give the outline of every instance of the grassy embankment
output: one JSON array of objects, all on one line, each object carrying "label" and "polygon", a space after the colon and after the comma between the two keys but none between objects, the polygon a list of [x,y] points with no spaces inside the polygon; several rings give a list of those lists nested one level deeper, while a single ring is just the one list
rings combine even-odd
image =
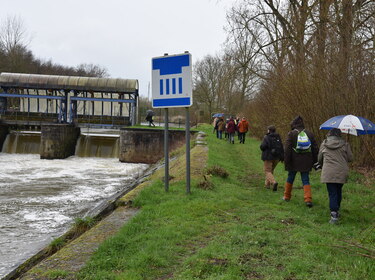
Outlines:
[{"label": "grassy embankment", "polygon": [[[342,218],[339,225],[329,225],[328,199],[325,185],[319,183],[319,173],[313,172],[312,177],[314,207],[310,209],[303,204],[303,189],[294,189],[292,200],[288,203],[281,201],[283,188],[273,192],[263,187],[263,175],[258,140],[248,139],[245,145],[239,144],[232,145],[224,141],[215,138],[210,127],[206,126],[202,129],[208,133],[209,153],[208,166],[219,165],[227,170],[230,175],[226,179],[215,176],[209,178],[214,184],[213,190],[204,190],[196,188],[196,183],[202,178],[192,178],[192,195],[186,195],[184,181],[173,180],[170,185],[170,191],[166,193],[162,182],[158,179],[141,192],[134,205],[141,208],[141,212],[122,228],[118,234],[104,243],[79,275],[79,279],[274,279],[375,279],[375,259],[360,255],[374,255],[375,244],[374,221],[374,181],[367,182],[364,177],[353,172],[349,182],[345,185],[342,207]],[[281,185],[287,176],[280,164],[276,170],[276,177]],[[180,170],[182,176],[185,169],[181,165]],[[299,179],[294,183],[298,187],[301,183]],[[361,249],[359,245],[371,250]]]}]

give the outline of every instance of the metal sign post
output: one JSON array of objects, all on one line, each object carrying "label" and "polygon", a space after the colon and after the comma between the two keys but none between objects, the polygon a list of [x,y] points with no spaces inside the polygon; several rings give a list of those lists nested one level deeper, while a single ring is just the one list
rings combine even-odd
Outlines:
[{"label": "metal sign post", "polygon": [[153,108],[165,108],[165,123],[164,144],[165,166],[165,190],[168,191],[169,187],[169,154],[168,131],[168,108],[181,107],[186,107],[186,154],[186,189],[187,193],[190,193],[190,119],[188,107],[192,106],[193,102],[192,89],[192,60],[191,55],[188,51],[182,54],[172,55],[165,54],[163,57],[156,57],[152,59],[152,104]]},{"label": "metal sign post", "polygon": [[169,138],[168,131],[168,108],[165,108],[165,120],[164,141],[164,148],[165,166],[165,174],[164,178],[165,190],[167,193],[169,190],[169,145],[168,136]]},{"label": "metal sign post", "polygon": [[189,109],[190,108],[186,107],[186,120],[185,129],[186,147],[186,193],[189,194],[190,194],[190,118]]}]

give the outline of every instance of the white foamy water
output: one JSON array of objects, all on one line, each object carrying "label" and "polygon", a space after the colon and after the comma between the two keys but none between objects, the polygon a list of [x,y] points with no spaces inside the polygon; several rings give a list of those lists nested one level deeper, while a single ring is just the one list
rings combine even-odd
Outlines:
[{"label": "white foamy water", "polygon": [[114,158],[88,158],[72,157],[62,160],[41,160],[39,155],[33,154],[12,154],[0,153],[0,279],[21,263],[33,255],[67,230],[77,217],[82,217],[92,209],[111,196],[122,190],[148,167],[144,164],[132,164],[122,163]]}]

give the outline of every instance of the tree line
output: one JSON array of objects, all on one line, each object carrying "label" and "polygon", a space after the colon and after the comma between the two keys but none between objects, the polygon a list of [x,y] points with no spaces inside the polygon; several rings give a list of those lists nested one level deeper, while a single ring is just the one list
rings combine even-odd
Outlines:
[{"label": "tree line", "polygon": [[[216,55],[209,55],[196,63],[194,73],[194,90],[195,106],[204,111],[208,118],[214,112],[222,112],[246,115],[249,119],[253,134],[261,138],[267,125],[274,124],[282,134],[286,135],[291,120],[297,115],[302,115],[307,126],[322,140],[325,133],[319,130],[319,126],[326,120],[337,115],[353,114],[375,121],[375,1],[369,0],[241,0],[228,11],[226,29],[227,39],[221,53]],[[350,137],[360,164],[370,164],[375,162],[375,140],[373,135]]]}]

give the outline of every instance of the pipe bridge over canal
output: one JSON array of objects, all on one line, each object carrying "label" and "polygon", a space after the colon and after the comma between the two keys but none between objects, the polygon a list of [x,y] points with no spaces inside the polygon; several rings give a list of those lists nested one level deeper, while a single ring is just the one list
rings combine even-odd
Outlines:
[{"label": "pipe bridge over canal", "polygon": [[10,125],[41,125],[47,123],[61,123],[74,124],[77,126],[89,126],[93,125],[106,126],[126,126],[136,124],[137,120],[138,88],[138,80],[132,79],[95,78],[91,77],[45,75],[11,73],[0,73],[0,117],[3,122]]}]

